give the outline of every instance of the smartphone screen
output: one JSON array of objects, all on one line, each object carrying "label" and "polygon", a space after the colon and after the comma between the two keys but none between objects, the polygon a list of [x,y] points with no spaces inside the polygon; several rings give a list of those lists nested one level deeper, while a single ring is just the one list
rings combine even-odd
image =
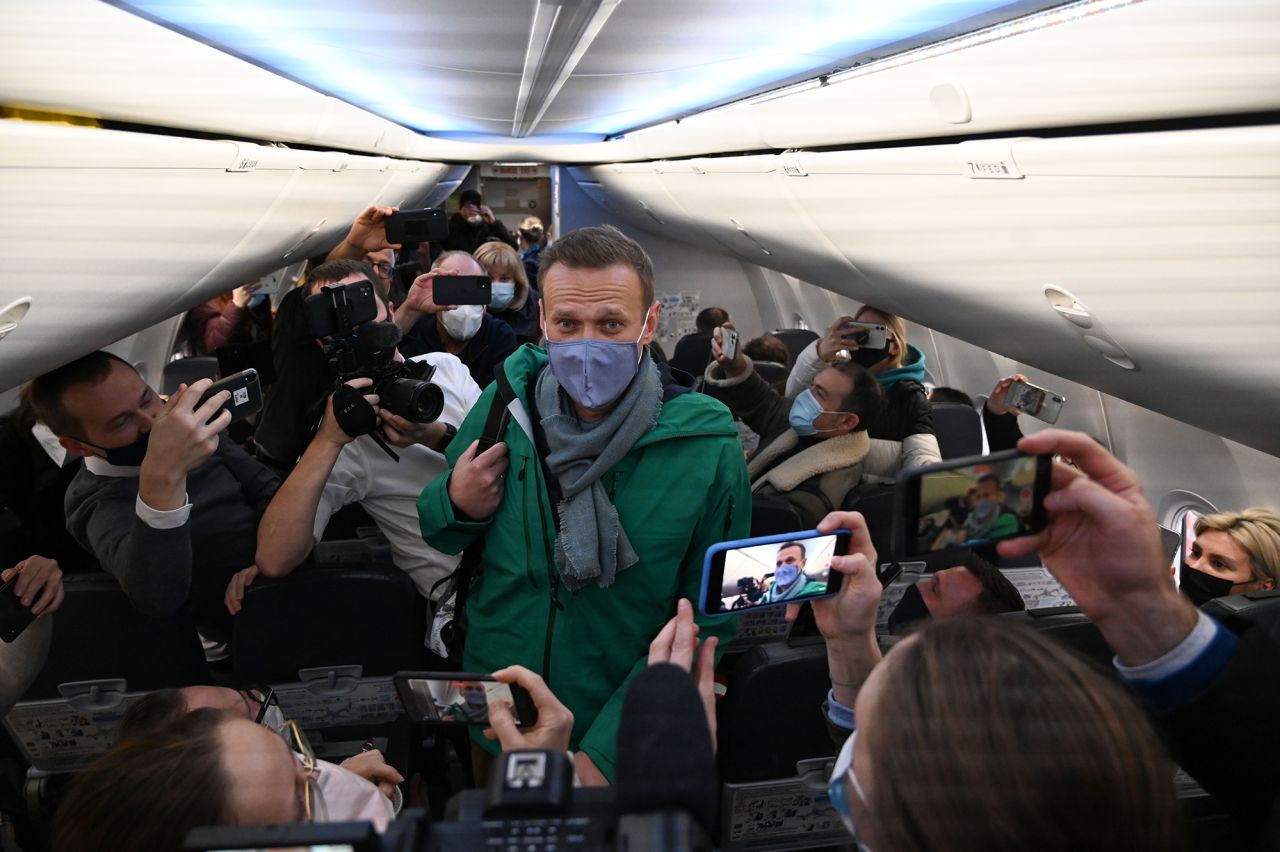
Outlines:
[{"label": "smartphone screen", "polygon": [[532,724],[536,718],[531,698],[525,690],[517,685],[501,683],[486,675],[459,673],[398,673],[393,679],[407,714],[413,722],[449,725],[488,725],[488,710],[490,702],[504,702],[510,705],[517,725],[524,727]]},{"label": "smartphone screen", "polygon": [[811,531],[718,544],[708,549],[701,605],[704,614],[713,615],[747,611],[763,607],[798,603],[835,594],[839,589],[841,574],[831,570],[831,557],[847,553],[849,533],[845,530],[826,535]]},{"label": "smartphone screen", "polygon": [[903,559],[950,547],[974,547],[1043,530],[1046,520],[1042,502],[1050,487],[1051,456],[1028,456],[1014,450],[983,457],[966,458],[906,471],[900,477],[898,487],[899,510],[897,519],[900,525],[897,543]]},{"label": "smartphone screen", "polygon": [[441,276],[434,279],[432,286],[432,301],[438,305],[489,305],[491,297],[491,280],[489,276],[458,276]]}]

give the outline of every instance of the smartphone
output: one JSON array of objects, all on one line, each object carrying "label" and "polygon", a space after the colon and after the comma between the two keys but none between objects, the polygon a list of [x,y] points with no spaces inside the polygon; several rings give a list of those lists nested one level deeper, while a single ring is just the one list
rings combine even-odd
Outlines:
[{"label": "smartphone", "polygon": [[841,328],[841,337],[859,348],[878,349],[883,349],[887,347],[887,327],[882,324],[851,322],[844,324]]},{"label": "smartphone", "polygon": [[1015,380],[1007,389],[1006,404],[1040,420],[1052,424],[1057,422],[1065,401],[1064,397],[1030,384]]},{"label": "smartphone", "polygon": [[432,300],[437,305],[478,305],[489,306],[491,297],[491,280],[489,276],[457,276],[441,276],[433,279]]},{"label": "smartphone", "polygon": [[906,559],[949,547],[975,547],[1001,540],[1035,533],[1045,528],[1046,518],[1043,501],[1050,488],[1052,457],[1048,455],[1033,456],[1010,450],[990,455],[968,457],[905,471],[898,476],[894,542],[899,559]]},{"label": "smartphone", "polygon": [[715,544],[707,549],[699,608],[705,615],[720,615],[823,598],[837,594],[843,574],[830,569],[831,557],[847,554],[850,531],[840,529],[830,535],[811,530]]},{"label": "smartphone", "polygon": [[232,417],[230,422],[239,421],[259,411],[264,403],[256,369],[250,368],[214,382],[204,393],[196,407],[202,405],[214,395],[222,391],[229,391],[231,396],[210,419],[211,423],[223,410],[230,410]]},{"label": "smartphone", "polygon": [[0,587],[0,639],[7,643],[11,643],[28,627],[35,621],[37,617],[30,608],[23,605],[16,592],[15,585],[19,575],[16,575]]},{"label": "smartphone", "polygon": [[364,280],[345,285],[324,285],[317,294],[305,298],[303,305],[303,312],[310,336],[317,338],[351,335],[357,326],[375,319],[377,315],[377,303],[373,285],[370,281]]},{"label": "smartphone", "polygon": [[721,327],[722,337],[722,349],[725,358],[731,360],[735,358],[738,350],[739,335],[737,331],[729,328]]},{"label": "smartphone", "polygon": [[443,209],[433,208],[422,208],[400,211],[384,218],[385,234],[388,243],[404,246],[425,242],[437,243],[447,239],[449,232],[447,215]]},{"label": "smartphone", "polygon": [[490,675],[484,674],[445,672],[398,672],[392,677],[395,687],[408,716],[412,722],[447,725],[488,725],[488,704],[492,701],[505,701],[510,705],[516,724],[521,727],[528,727],[536,723],[537,713],[531,697],[525,689],[515,684],[500,683]]}]

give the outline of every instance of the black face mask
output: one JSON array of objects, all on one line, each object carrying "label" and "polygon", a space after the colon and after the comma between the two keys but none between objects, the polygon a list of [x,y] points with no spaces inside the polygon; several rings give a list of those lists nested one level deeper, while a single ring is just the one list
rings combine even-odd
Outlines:
[{"label": "black face mask", "polygon": [[900,601],[889,616],[887,625],[890,633],[901,634],[902,630],[913,622],[931,618],[931,614],[925,602],[917,585],[911,584],[905,591]]},{"label": "black face mask", "polygon": [[889,357],[889,352],[888,348],[874,349],[862,347],[855,350],[851,350],[850,355],[853,362],[863,367],[868,369]]},{"label": "black face mask", "polygon": [[1184,566],[1181,573],[1181,580],[1180,589],[1198,608],[1212,599],[1229,595],[1235,583],[1227,578],[1221,578],[1190,567]]},{"label": "black face mask", "polygon": [[113,448],[104,448],[82,440],[81,442],[104,451],[106,461],[111,465],[132,467],[141,465],[146,455],[149,444],[149,432],[142,432],[134,442],[123,447]]}]

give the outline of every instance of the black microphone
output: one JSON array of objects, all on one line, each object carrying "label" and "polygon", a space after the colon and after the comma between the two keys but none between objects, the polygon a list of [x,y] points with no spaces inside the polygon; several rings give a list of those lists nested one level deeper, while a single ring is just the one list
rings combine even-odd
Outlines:
[{"label": "black microphone", "polygon": [[693,677],[677,665],[665,663],[649,666],[635,677],[625,698],[619,723],[615,785],[619,813],[628,815],[667,811],[682,811],[691,814],[709,835],[714,829],[718,795],[718,784],[712,740],[703,705]]}]

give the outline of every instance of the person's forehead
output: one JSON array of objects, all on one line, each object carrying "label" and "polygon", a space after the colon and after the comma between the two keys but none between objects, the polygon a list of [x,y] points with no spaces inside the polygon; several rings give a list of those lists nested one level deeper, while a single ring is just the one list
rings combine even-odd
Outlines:
[{"label": "person's forehead", "polygon": [[107,376],[99,383],[79,383],[67,389],[63,394],[62,403],[67,412],[76,420],[87,427],[104,424],[124,413],[133,411],[149,387],[131,366],[112,360]]},{"label": "person's forehead", "polygon": [[543,302],[549,314],[590,312],[595,313],[611,312],[622,313],[628,316],[641,314],[648,306],[642,304],[643,286],[637,273],[631,266],[621,263],[601,268],[570,267],[562,263],[555,263],[539,275]]},{"label": "person's forehead", "polygon": [[785,556],[803,556],[803,549],[798,545],[790,545],[779,550],[778,555],[779,559]]},{"label": "person's forehead", "polygon": [[1249,561],[1249,552],[1227,533],[1219,530],[1206,530],[1197,536],[1196,541],[1201,547],[1201,551],[1211,551],[1230,560]]},{"label": "person's forehead", "polygon": [[393,254],[394,250],[389,248],[366,253],[365,258],[366,261],[389,261]]},{"label": "person's forehead", "polygon": [[459,274],[474,275],[485,275],[484,267],[472,256],[460,254],[454,254],[444,259],[437,268]]},{"label": "person's forehead", "polygon": [[210,707],[230,710],[243,715],[247,712],[247,706],[243,696],[235,690],[226,687],[206,685],[197,685],[181,689],[187,711]]},{"label": "person's forehead", "polygon": [[820,387],[824,391],[841,395],[846,394],[852,389],[853,382],[850,378],[840,371],[833,368],[825,368],[814,377],[813,384]]}]

